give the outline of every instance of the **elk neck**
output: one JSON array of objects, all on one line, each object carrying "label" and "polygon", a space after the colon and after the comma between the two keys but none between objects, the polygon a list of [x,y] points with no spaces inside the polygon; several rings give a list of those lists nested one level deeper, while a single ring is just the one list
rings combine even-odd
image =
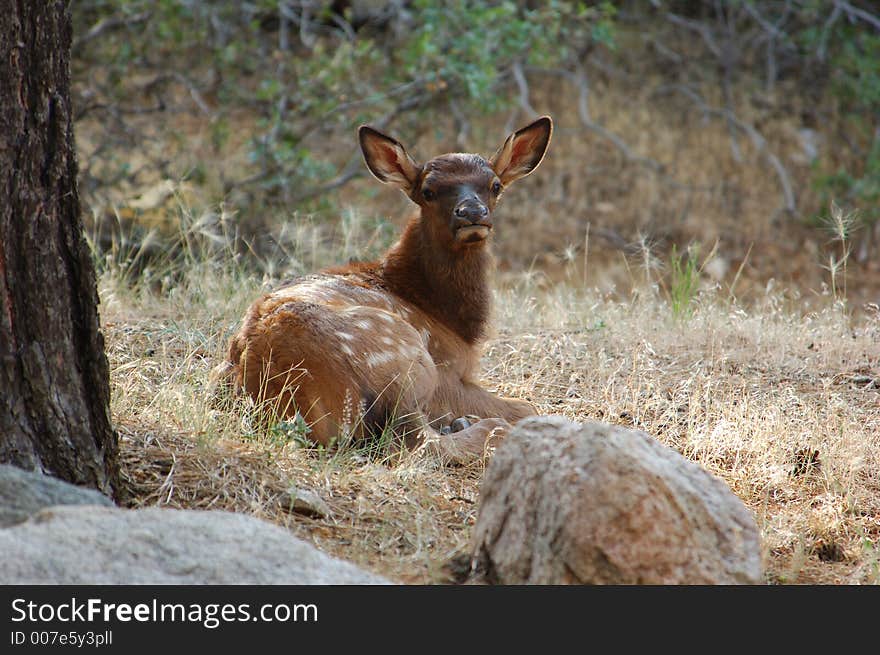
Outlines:
[{"label": "elk neck", "polygon": [[493,262],[488,246],[455,250],[451,246],[451,240],[444,242],[428,228],[427,223],[419,212],[408,222],[399,241],[387,252],[381,264],[383,278],[389,289],[452,329],[468,343],[473,344],[485,337],[490,310],[491,295],[488,278]]}]

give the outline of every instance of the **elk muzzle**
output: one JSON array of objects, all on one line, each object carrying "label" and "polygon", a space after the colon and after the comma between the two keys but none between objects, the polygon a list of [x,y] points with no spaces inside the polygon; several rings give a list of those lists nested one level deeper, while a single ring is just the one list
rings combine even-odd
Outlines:
[{"label": "elk muzzle", "polygon": [[474,197],[472,197],[459,202],[453,211],[453,219],[452,224],[456,239],[460,242],[475,242],[485,240],[492,229],[492,222],[489,209],[482,201]]}]

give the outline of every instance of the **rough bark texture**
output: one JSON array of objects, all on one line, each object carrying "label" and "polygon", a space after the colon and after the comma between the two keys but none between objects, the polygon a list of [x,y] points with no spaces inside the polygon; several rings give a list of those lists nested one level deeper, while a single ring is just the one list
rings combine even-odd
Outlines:
[{"label": "rough bark texture", "polygon": [[76,183],[77,168],[71,119],[69,57],[71,42],[71,21],[66,2],[18,0],[4,3],[0,16],[0,360],[0,461],[45,473],[111,494],[117,489],[116,436],[110,424],[108,367],[98,321],[95,273],[83,232]]},{"label": "rough bark texture", "polygon": [[597,423],[576,424],[559,417],[538,417],[520,422],[497,450],[482,481],[479,513],[473,536],[474,568],[490,582],[508,584],[758,584],[763,582],[758,531],[750,512],[723,482],[643,432]]}]

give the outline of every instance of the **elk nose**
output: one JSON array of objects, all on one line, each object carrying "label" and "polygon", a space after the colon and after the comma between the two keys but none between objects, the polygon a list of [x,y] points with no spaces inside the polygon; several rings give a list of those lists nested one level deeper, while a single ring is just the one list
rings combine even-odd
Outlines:
[{"label": "elk nose", "polygon": [[454,211],[454,215],[458,218],[460,222],[465,223],[476,224],[481,223],[485,224],[490,211],[487,206],[481,202],[477,201],[465,201],[457,206]]}]

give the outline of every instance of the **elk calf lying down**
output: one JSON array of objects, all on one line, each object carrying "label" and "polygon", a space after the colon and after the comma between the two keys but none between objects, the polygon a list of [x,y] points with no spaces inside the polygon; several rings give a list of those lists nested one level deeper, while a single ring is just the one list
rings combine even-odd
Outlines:
[{"label": "elk calf lying down", "polygon": [[[490,308],[489,274],[493,211],[502,193],[512,182],[531,173],[543,159],[551,137],[552,121],[544,116],[512,134],[490,160],[475,154],[444,154],[419,165],[398,141],[369,127],[360,127],[359,140],[367,167],[380,181],[400,188],[419,207],[400,237],[380,261],[342,266],[297,279],[261,297],[248,309],[239,332],[231,339],[227,361],[215,368],[215,379],[233,384],[280,417],[302,416],[311,427],[310,438],[327,446],[343,432],[354,430],[359,438],[390,428],[404,436],[407,445],[426,444],[451,462],[466,462],[482,456],[488,446],[501,439],[511,424],[536,412],[528,402],[495,396],[477,384],[480,349],[485,337]],[[449,432],[449,423],[461,416],[479,417],[459,431]]]}]

